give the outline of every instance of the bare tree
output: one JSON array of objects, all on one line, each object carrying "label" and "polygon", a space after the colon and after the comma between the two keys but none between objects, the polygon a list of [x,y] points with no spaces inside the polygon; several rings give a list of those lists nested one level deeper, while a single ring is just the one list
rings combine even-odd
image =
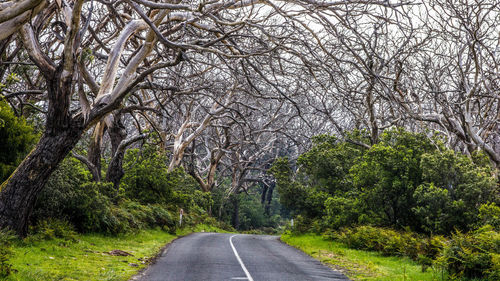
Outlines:
[{"label": "bare tree", "polygon": [[[34,150],[26,158],[10,178],[2,184],[0,195],[0,227],[10,227],[21,235],[26,234],[27,220],[38,194],[42,189],[49,176],[75,145],[88,128],[101,123],[102,118],[118,108],[130,92],[150,75],[189,59],[190,52],[222,56],[232,59],[239,59],[265,53],[274,48],[274,44],[263,46],[261,36],[265,36],[266,25],[276,14],[266,12],[257,14],[256,1],[218,1],[208,4],[202,1],[186,4],[157,3],[146,1],[128,1],[116,3],[76,1],[61,1],[62,6],[39,14],[35,21],[40,21],[42,26],[53,26],[63,30],[54,38],[49,30],[35,30],[31,24],[18,25],[19,36],[24,48],[44,78],[44,88],[47,92],[47,109],[45,130]],[[107,62],[97,77],[88,74],[85,65],[79,61],[85,52],[81,44],[91,39],[99,49],[106,52]],[[96,29],[88,27],[92,21],[105,24],[99,28],[105,36],[107,27],[113,26],[113,31],[119,36],[110,36],[111,50],[104,43],[106,39],[95,33]],[[95,13],[104,18],[92,19],[94,4],[109,10],[110,14]],[[79,74],[83,77],[86,85],[83,91],[76,91]],[[87,89],[98,91],[91,105]],[[78,96],[78,104],[73,103],[74,96]],[[129,44],[135,45],[136,49],[126,48]],[[42,44],[45,40],[54,44]],[[83,15],[84,6],[87,14]]]}]

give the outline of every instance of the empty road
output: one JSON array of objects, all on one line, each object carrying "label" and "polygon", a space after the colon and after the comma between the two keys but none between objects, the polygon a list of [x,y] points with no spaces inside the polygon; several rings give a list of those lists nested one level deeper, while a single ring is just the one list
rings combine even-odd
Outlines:
[{"label": "empty road", "polygon": [[142,273],[137,280],[146,281],[188,281],[192,280],[201,281],[237,280],[260,281],[275,281],[340,280],[349,280],[339,272],[334,271],[300,251],[284,244],[279,241],[277,236],[233,234],[209,233],[196,233],[174,241],[152,266]]}]

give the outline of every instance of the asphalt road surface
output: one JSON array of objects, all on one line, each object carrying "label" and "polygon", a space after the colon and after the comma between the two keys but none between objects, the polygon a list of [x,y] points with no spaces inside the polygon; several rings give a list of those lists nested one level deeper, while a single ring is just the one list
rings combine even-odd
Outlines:
[{"label": "asphalt road surface", "polygon": [[207,280],[214,281],[224,280],[231,281],[237,280],[260,281],[275,281],[342,280],[350,280],[339,272],[334,271],[302,252],[279,241],[277,236],[210,233],[197,233],[175,240],[152,266],[142,273],[137,280],[146,281],[157,281],[161,280],[176,281],[203,281]]}]

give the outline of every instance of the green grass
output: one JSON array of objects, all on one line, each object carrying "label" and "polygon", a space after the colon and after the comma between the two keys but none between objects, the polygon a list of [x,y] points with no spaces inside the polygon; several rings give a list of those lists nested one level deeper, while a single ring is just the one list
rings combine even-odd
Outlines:
[{"label": "green grass", "polygon": [[[17,272],[9,276],[6,280],[97,280],[101,281],[108,280],[127,280],[141,269],[147,266],[149,259],[155,256],[164,245],[179,236],[188,234],[192,232],[224,232],[214,227],[200,224],[192,229],[184,229],[173,235],[159,229],[149,230],[143,230],[137,233],[115,236],[109,236],[98,234],[77,235],[75,242],[58,239],[34,242],[16,242],[13,248],[14,255],[9,261]],[[116,249],[126,251],[134,256],[112,256],[106,253]]]},{"label": "green grass", "polygon": [[427,280],[445,280],[446,276],[441,276],[442,272],[431,268],[423,273],[420,265],[405,257],[385,257],[378,253],[366,251],[350,249],[344,245],[334,241],[324,240],[321,236],[312,234],[296,235],[284,234],[280,237],[282,241],[301,250],[331,267],[335,269],[340,270],[350,278],[354,280],[382,280],[401,281],[406,280],[410,281]]}]

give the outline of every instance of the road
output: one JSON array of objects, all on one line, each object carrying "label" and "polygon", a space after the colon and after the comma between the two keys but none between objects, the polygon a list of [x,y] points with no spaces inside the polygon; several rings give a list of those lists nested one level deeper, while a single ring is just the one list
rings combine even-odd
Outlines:
[{"label": "road", "polygon": [[350,280],[340,273],[332,270],[304,253],[279,241],[279,236],[208,233],[196,233],[176,240],[167,248],[153,265],[141,274],[136,280],[145,281],[189,281],[193,280],[200,281],[216,281],[223,280],[232,281],[236,280],[265,281]]}]

